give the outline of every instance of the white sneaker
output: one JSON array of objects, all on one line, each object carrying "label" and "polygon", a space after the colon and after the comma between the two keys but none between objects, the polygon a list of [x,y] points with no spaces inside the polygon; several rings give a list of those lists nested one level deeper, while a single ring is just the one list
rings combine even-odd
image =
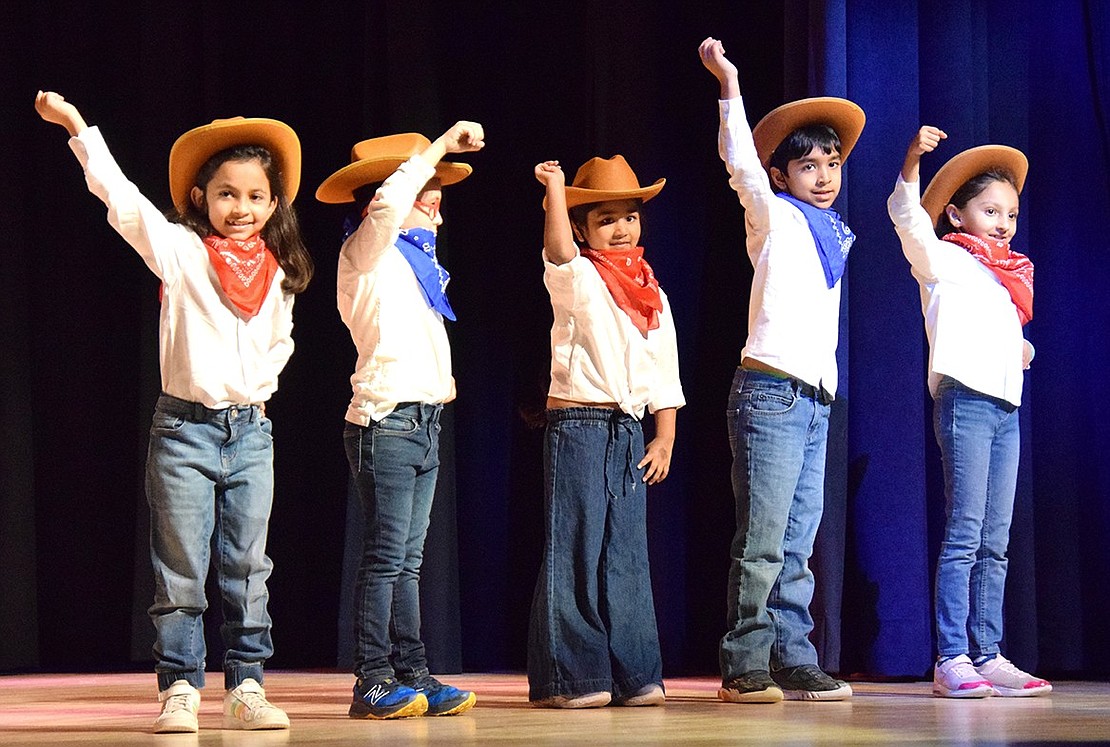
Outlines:
[{"label": "white sneaker", "polygon": [[989,697],[995,693],[990,682],[978,673],[967,655],[960,655],[934,665],[933,695],[950,698],[978,698]]},{"label": "white sneaker", "polygon": [[1001,654],[997,654],[994,658],[975,668],[979,675],[987,679],[998,694],[1003,697],[1029,697],[1051,692],[1053,686],[1047,681],[1036,677],[1025,672],[1014,665]]},{"label": "white sneaker", "polygon": [[154,724],[154,733],[197,733],[199,727],[197,715],[201,699],[199,691],[183,679],[178,679],[168,689],[159,692],[158,698],[162,705],[162,709]]},{"label": "white sneaker", "polygon": [[249,730],[272,729],[288,729],[290,724],[286,712],[266,701],[264,689],[254,678],[245,678],[237,688],[227,691],[224,698],[223,710],[224,716],[223,723],[224,729],[245,729]]}]

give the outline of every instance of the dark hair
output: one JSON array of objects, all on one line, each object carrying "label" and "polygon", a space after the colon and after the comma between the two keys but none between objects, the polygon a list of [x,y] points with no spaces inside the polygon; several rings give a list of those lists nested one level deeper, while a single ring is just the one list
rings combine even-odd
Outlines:
[{"label": "dark hair", "polygon": [[[997,182],[1009,183],[1017,191],[1016,178],[1010,171],[1000,167],[995,167],[977,175],[968,180],[956,190],[945,205],[951,204],[960,209],[964,208],[969,201],[977,196],[992,183]],[[934,230],[939,238],[949,233],[960,232],[957,228],[953,226],[947,214],[946,210],[942,209]]]},{"label": "dark hair", "polygon": [[[606,200],[601,201],[577,205],[568,209],[568,213],[571,224],[581,232],[584,237],[586,235],[587,219],[589,212],[605,202],[617,201],[619,200]],[[635,202],[636,206],[635,210],[640,213],[640,219],[641,227],[643,224],[643,208],[644,202],[642,198],[630,198]]]},{"label": "dark hair", "polygon": [[783,174],[787,174],[787,168],[790,161],[804,157],[815,148],[819,148],[826,154],[839,153],[841,149],[841,142],[839,137],[832,127],[822,124],[815,124],[801,127],[791,132],[773,151],[769,160],[769,166],[779,169]]},{"label": "dark hair", "polygon": [[[285,293],[298,294],[306,288],[314,273],[314,264],[304,244],[296,214],[286,198],[280,170],[268,149],[255,145],[241,145],[220,151],[207,160],[198,171],[193,184],[203,192],[219,168],[228,161],[244,161],[257,160],[268,178],[272,195],[277,201],[277,207],[261,231],[262,237],[286,274],[281,287]],[[214,233],[205,208],[196,206],[190,196],[183,211],[174,211],[169,215],[170,219],[193,230],[201,237]]]}]

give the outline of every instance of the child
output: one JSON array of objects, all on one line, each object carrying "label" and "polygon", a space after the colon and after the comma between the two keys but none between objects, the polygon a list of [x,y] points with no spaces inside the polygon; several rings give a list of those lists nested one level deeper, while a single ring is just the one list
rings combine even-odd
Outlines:
[{"label": "child", "polygon": [[[607,705],[648,706],[663,703],[661,660],[649,575],[646,528],[646,484],[657,484],[668,475],[675,433],[676,410],[685,403],[679,379],[676,339],[671,309],[640,247],[642,204],[660,192],[666,180],[642,188],[623,157],[593,158],[580,168],[569,188],[557,160],[537,164],[534,176],[545,186],[544,278],[553,307],[551,384],[548,397],[545,448],[545,548],[531,613],[528,654],[529,697],[534,706],[562,708],[583,708]],[[645,447],[640,422],[646,410],[655,414],[655,438]]]},{"label": "child", "polygon": [[88,127],[76,108],[58,94],[38,92],[35,107],[44,120],[64,126],[71,136],[69,143],[85,171],[89,189],[107,205],[109,221],[162,281],[160,325],[161,389],[150,434],[146,479],[151,515],[151,555],[155,573],[155,601],[149,612],[157,632],[154,650],[162,710],[154,724],[154,732],[195,732],[206,653],[202,626],[210,548],[214,548],[224,616],[224,728],[283,729],[290,725],[285,713],[265,700],[262,666],[272,653],[266,582],[273,565],[264,552],[273,491],[271,422],[263,410],[294,347],[291,339],[293,296],[305,288],[314,271],[291,206],[300,177],[300,142],[289,126],[271,119],[226,119],[188,131],[177,140],[170,153],[170,186],[176,213],[168,220],[121,173],[97,127]]},{"label": "child", "polygon": [[723,684],[717,695],[728,702],[763,703],[783,700],[839,700],[852,696],[851,686],[826,674],[818,667],[816,650],[807,637],[813,626],[809,610],[815,584],[808,564],[823,508],[823,485],[829,410],[837,387],[836,349],[839,323],[840,281],[854,236],[831,207],[841,187],[841,166],[861,134],[865,118],[861,108],[844,99],[818,98],[791,102],[769,113],[752,131],[748,129],[735,66],[727,59],[721,42],[709,37],[699,46],[702,63],[721,83],[719,151],[745,212],[748,254],[754,268],[747,339],[733,382],[727,413],[733,458],[731,475],[736,503],[736,531],[732,546],[727,599],[730,630],[721,640],[719,650]]},{"label": "child", "polygon": [[[318,189],[316,198],[326,203],[354,202],[361,211],[361,221],[342,245],[338,271],[338,308],[359,352],[344,433],[345,450],[365,514],[364,550],[356,581],[354,694],[349,716],[380,719],[461,713],[475,705],[476,695],[442,683],[430,676],[420,635],[419,575],[439,464],[438,450],[439,420],[443,404],[455,398],[455,388],[444,318],[456,319],[445,293],[449,275],[437,261],[435,249],[443,187],[465,179],[472,171],[469,165],[440,161],[446,153],[474,152],[484,147],[484,128],[474,122],[459,122],[433,142],[415,132],[365,140],[353,146],[352,163],[332,174]],[[375,192],[371,186],[385,180]]]},{"label": "child", "polygon": [[1050,692],[1051,685],[1018,669],[999,652],[1003,621],[1003,597],[1007,565],[1006,552],[1015,495],[1020,447],[1019,413],[1024,373],[1033,356],[1032,346],[1022,337],[1022,326],[1032,318],[1033,266],[1028,258],[1008,248],[1017,226],[1020,193],[1029,166],[1022,152],[1002,145],[981,146],[959,153],[940,169],[919,201],[920,156],[934,150],[946,134],[933,126],[923,126],[912,140],[888,208],[919,287],[930,351],[928,386],[934,401],[934,425],[945,474],[946,524],[936,573],[935,600],[939,658],[934,668],[933,693],[941,697],[1030,696]]}]

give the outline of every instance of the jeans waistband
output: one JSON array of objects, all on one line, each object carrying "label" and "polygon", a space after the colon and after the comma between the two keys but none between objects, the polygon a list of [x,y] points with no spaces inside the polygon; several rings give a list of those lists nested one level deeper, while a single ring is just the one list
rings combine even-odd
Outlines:
[{"label": "jeans waistband", "polygon": [[221,417],[231,411],[250,413],[251,418],[260,410],[259,405],[243,404],[232,405],[227,408],[213,409],[199,403],[181,399],[167,394],[161,393],[157,401],[156,410],[183,418],[190,422],[200,423]]},{"label": "jeans waistband", "polygon": [[443,404],[430,404],[418,402],[403,402],[397,404],[392,413],[401,415],[413,418],[418,423],[423,423],[427,421],[437,422],[443,409]]},{"label": "jeans waistband", "polygon": [[826,406],[831,405],[835,397],[822,387],[816,387],[793,376],[779,374],[752,368],[746,368],[742,366],[740,368],[748,377],[763,378],[770,381],[788,383],[796,394],[807,398]]},{"label": "jeans waistband", "polygon": [[636,419],[619,409],[607,407],[594,407],[583,406],[579,407],[553,408],[545,410],[548,422],[558,422],[570,420],[588,420],[621,422],[622,421],[636,421]]}]

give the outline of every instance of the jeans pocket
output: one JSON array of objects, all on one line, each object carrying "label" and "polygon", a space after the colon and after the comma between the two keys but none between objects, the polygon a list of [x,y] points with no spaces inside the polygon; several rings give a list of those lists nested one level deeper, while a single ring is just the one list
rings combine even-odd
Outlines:
[{"label": "jeans pocket", "polygon": [[159,411],[156,411],[152,421],[152,431],[174,432],[179,431],[186,422],[185,418],[172,414]]},{"label": "jeans pocket", "polygon": [[767,414],[772,415],[785,413],[791,410],[797,400],[796,394],[792,391],[780,389],[753,389],[747,393],[743,407],[756,414]]},{"label": "jeans pocket", "polygon": [[377,433],[385,435],[393,435],[406,436],[415,433],[419,427],[417,421],[411,417],[393,412],[388,415],[376,424],[374,428]]}]

